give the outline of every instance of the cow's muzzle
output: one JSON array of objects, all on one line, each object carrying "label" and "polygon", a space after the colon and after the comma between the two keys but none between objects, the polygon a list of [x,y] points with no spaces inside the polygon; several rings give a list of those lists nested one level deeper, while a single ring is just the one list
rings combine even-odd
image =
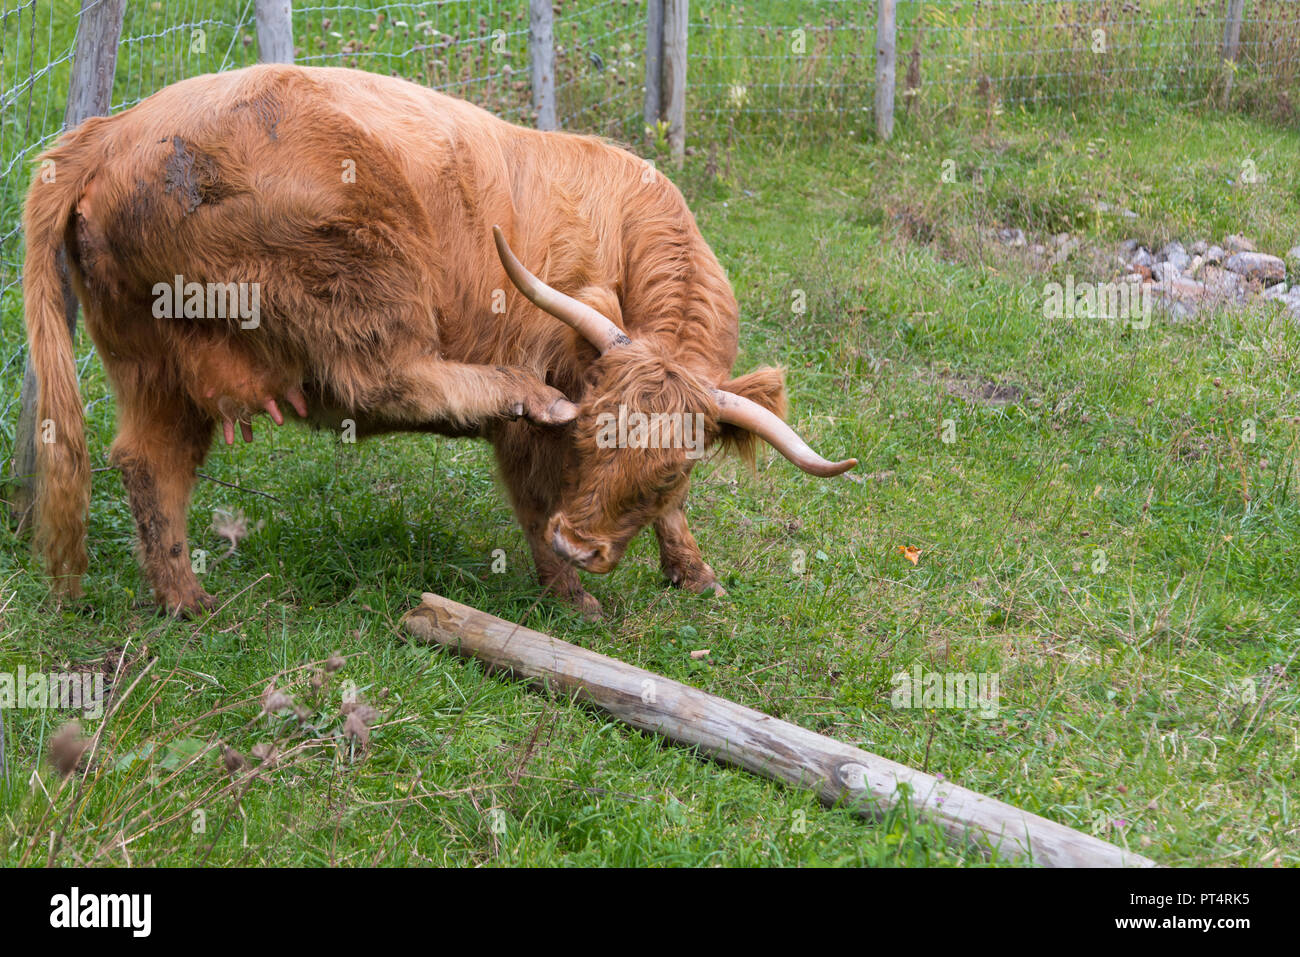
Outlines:
[{"label": "cow's muzzle", "polygon": [[553,520],[551,526],[550,544],[553,550],[565,560],[587,571],[599,574],[606,574],[615,567],[616,562],[611,560],[609,546],[601,544],[590,544],[566,526],[565,522]]}]

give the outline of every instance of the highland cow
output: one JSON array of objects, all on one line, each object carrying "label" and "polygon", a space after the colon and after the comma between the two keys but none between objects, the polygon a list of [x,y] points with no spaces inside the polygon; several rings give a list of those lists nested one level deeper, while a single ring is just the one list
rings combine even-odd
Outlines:
[{"label": "highland cow", "polygon": [[677,189],[647,162],[598,138],[520,128],[467,103],[405,81],[354,70],[267,65],[180,81],[115,116],[87,120],[48,151],[27,197],[24,289],[30,348],[39,383],[38,418],[52,428],[37,450],[42,480],[36,525],[48,569],[58,586],[76,595],[87,564],[85,545],[90,475],[72,343],[64,320],[58,261],[60,250],[117,401],[120,427],[111,448],[138,527],[142,565],[159,603],[174,612],[191,613],[214,605],[191,571],[185,518],[193,482],[219,425],[228,444],[264,411],[279,425],[287,413],[324,428],[352,420],[359,436],[401,430],[490,440],[543,587],[598,615],[599,603],[583,588],[576,569],[609,573],[638,529],[653,525],[667,579],[694,592],[722,591],[687,526],[684,509],[695,449],[600,441],[601,422],[625,412],[695,416],[708,446],[723,442],[746,456],[761,437],[806,472],[831,477],[856,464],[822,460],[785,423],[784,376],[771,367],[729,378],[737,352],[738,308],[727,279]]}]

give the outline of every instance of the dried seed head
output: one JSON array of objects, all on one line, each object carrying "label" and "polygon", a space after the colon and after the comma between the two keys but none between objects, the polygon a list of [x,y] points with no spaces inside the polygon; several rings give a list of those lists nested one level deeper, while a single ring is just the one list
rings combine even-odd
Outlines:
[{"label": "dried seed head", "polygon": [[233,774],[247,767],[248,765],[247,759],[238,751],[228,745],[224,745],[222,753],[224,765],[227,772]]},{"label": "dried seed head", "polygon": [[212,530],[220,537],[230,542],[231,551],[237,548],[240,542],[250,534],[248,521],[243,511],[238,509],[232,510],[220,508],[214,510],[212,524]]},{"label": "dried seed head", "polygon": [[340,713],[350,717],[354,716],[367,725],[372,725],[379,716],[379,712],[371,706],[360,702],[346,702],[341,706]]},{"label": "dried seed head", "polygon": [[50,761],[61,775],[66,778],[76,770],[84,754],[90,745],[90,741],[82,736],[80,723],[74,720],[62,728],[50,739],[49,750]]},{"label": "dried seed head", "polygon": [[270,743],[259,743],[252,748],[252,753],[254,757],[258,758],[262,765],[266,767],[274,767],[279,753],[275,745]]},{"label": "dried seed head", "polygon": [[294,708],[295,702],[288,694],[275,688],[274,685],[270,685],[264,693],[262,699],[263,714],[275,714]]},{"label": "dried seed head", "polygon": [[343,667],[346,662],[345,658],[336,652],[327,661],[325,667],[326,671],[332,673],[339,671]]},{"label": "dried seed head", "polygon": [[344,736],[363,748],[368,747],[370,736],[370,731],[367,725],[355,711],[347,715],[344,725],[343,732]]}]

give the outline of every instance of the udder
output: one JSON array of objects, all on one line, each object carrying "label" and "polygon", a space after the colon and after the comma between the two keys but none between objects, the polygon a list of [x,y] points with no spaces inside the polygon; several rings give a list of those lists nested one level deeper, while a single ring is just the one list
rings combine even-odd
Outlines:
[{"label": "udder", "polygon": [[183,374],[188,392],[193,401],[216,421],[221,421],[225,441],[228,445],[234,442],[236,423],[245,441],[253,441],[251,424],[253,417],[265,411],[278,426],[285,422],[277,400],[286,401],[299,417],[307,418],[308,410],[301,384],[301,375],[291,369],[270,367],[227,336],[214,335],[191,343],[185,351]]}]

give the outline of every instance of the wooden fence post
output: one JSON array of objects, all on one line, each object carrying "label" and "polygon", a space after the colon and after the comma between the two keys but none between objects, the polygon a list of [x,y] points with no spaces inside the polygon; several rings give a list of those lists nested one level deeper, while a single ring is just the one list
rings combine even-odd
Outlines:
[{"label": "wooden fence post", "polygon": [[558,128],[556,109],[555,76],[555,57],[554,53],[552,0],[530,0],[530,22],[529,45],[532,97],[533,106],[537,114],[536,125],[539,130],[554,130]]},{"label": "wooden fence post", "polygon": [[[106,114],[110,106],[126,0],[81,0],[64,126],[65,131],[72,129],[89,117]],[[19,416],[16,425],[12,473],[21,482],[14,493],[13,512],[20,529],[24,527],[36,496],[36,479],[37,381],[29,356],[25,368],[21,392]],[[60,252],[60,271],[63,275],[63,289],[67,326],[75,341],[78,303],[67,278],[62,252]]]},{"label": "wooden fence post", "polygon": [[653,129],[662,117],[662,91],[661,86],[664,34],[664,0],[648,0],[646,28],[644,123],[647,128]]},{"label": "wooden fence post", "polygon": [[686,102],[688,27],[689,23],[689,0],[663,0],[663,52],[662,95],[668,126],[668,140],[672,157],[677,164],[681,164],[684,156],[686,132],[685,124]]},{"label": "wooden fence post", "polygon": [[1235,80],[1236,64],[1239,54],[1241,25],[1243,16],[1244,0],[1228,0],[1221,52],[1221,58],[1227,65],[1222,105],[1224,109],[1228,107]]},{"label": "wooden fence post", "polygon": [[1222,58],[1227,61],[1235,62],[1239,54],[1240,34],[1243,16],[1244,0],[1228,0],[1228,5],[1222,47]]},{"label": "wooden fence post", "polygon": [[294,63],[294,53],[291,0],[255,0],[255,15],[258,43],[259,63]]},{"label": "wooden fence post", "polygon": [[894,123],[895,80],[896,68],[896,0],[878,0],[874,111],[877,135],[883,140],[891,139]]}]

